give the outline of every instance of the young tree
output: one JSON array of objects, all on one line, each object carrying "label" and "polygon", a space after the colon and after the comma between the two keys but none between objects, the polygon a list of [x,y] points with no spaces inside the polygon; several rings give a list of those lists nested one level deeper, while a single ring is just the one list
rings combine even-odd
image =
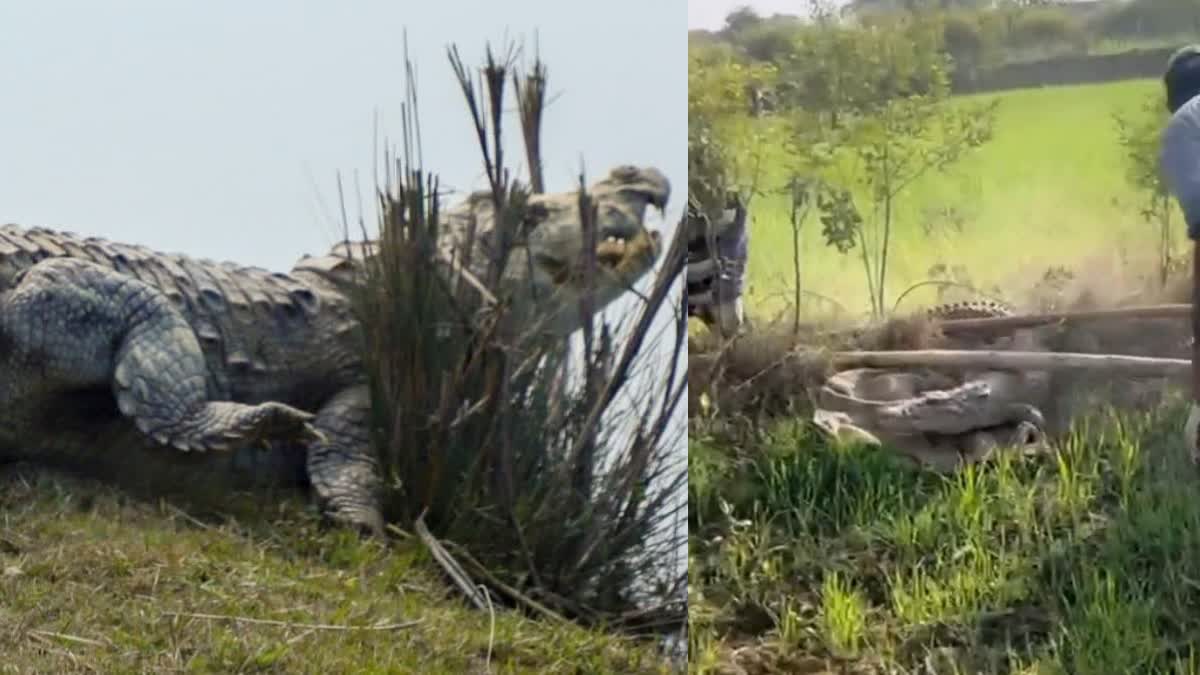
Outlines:
[{"label": "young tree", "polygon": [[[829,184],[824,187],[817,204],[822,214],[823,234],[828,244],[845,254],[857,247],[866,277],[873,316],[880,316],[885,312],[889,260],[895,232],[897,207],[906,191],[917,181],[932,171],[944,171],[973,149],[987,142],[991,137],[997,101],[971,105],[950,101],[944,68],[933,71],[930,92],[894,98],[859,120],[841,151],[853,166],[848,184]],[[867,216],[856,205],[854,187],[866,193],[871,207]]]},{"label": "young tree", "polygon": [[1140,212],[1146,222],[1157,227],[1158,280],[1161,287],[1166,285],[1169,276],[1176,262],[1174,256],[1173,215],[1176,208],[1160,171],[1159,154],[1162,133],[1168,118],[1164,113],[1165,105],[1161,95],[1146,101],[1134,114],[1114,114],[1118,141],[1125,153],[1127,182],[1141,194],[1142,202]]}]

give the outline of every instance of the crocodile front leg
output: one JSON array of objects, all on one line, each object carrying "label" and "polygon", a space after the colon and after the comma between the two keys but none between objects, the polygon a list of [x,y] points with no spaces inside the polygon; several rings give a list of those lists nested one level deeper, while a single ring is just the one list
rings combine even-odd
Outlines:
[{"label": "crocodile front leg", "polygon": [[308,423],[312,415],[278,402],[254,405],[208,400],[206,384],[207,365],[198,340],[185,318],[160,291],[138,280],[87,261],[57,257],[37,263],[18,278],[16,287],[0,297],[0,410],[28,409],[28,403],[66,392],[111,385],[121,413],[133,420],[140,431],[158,443],[184,450],[216,450],[268,441],[308,441],[316,436]]},{"label": "crocodile front leg", "polygon": [[309,445],[307,461],[308,472],[316,503],[327,518],[337,524],[346,525],[377,535],[383,534],[383,519],[380,506],[382,483],[378,461],[371,448],[369,432],[370,396],[367,385],[356,385],[337,394],[318,412],[314,425],[326,440]]}]

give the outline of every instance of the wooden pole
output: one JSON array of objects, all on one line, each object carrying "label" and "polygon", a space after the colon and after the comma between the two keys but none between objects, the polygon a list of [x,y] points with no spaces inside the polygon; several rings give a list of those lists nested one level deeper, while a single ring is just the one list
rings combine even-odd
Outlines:
[{"label": "wooden pole", "polygon": [[1112,319],[1179,318],[1192,317],[1192,304],[1164,304],[1138,307],[1049,313],[1002,317],[942,320],[935,323],[946,333],[971,330],[993,330],[998,331],[1039,326],[1052,323]]},{"label": "wooden pole", "polygon": [[860,351],[838,352],[832,355],[833,366],[837,371],[858,368],[939,368],[959,370],[985,369],[1030,371],[1089,370],[1135,377],[1182,377],[1192,372],[1194,386],[1198,384],[1191,360],[1100,354],[1046,352],[992,351],[968,350],[918,350],[914,351]]}]

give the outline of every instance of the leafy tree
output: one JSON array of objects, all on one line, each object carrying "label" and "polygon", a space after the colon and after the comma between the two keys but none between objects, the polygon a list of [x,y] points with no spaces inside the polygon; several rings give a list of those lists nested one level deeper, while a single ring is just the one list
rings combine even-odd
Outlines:
[{"label": "leafy tree", "polygon": [[1142,195],[1141,216],[1148,223],[1158,227],[1157,251],[1159,284],[1164,286],[1176,262],[1174,255],[1173,217],[1175,206],[1161,172],[1159,161],[1159,151],[1161,136],[1167,120],[1162,93],[1146,101],[1134,114],[1115,114],[1114,118],[1118,140],[1125,154],[1127,182]]},{"label": "leafy tree", "polygon": [[1000,38],[994,12],[954,10],[942,14],[942,40],[945,52],[953,59],[953,71],[958,79],[972,81],[980,69],[992,66],[998,61]]},{"label": "leafy tree", "polygon": [[[747,115],[746,92],[772,85],[782,110],[773,121],[786,130],[789,170],[785,180],[769,189],[783,191],[790,199],[797,305],[801,293],[799,240],[802,224],[810,214],[818,213],[825,241],[845,255],[855,251],[861,256],[874,312],[881,313],[885,305],[888,268],[898,204],[912,184],[929,172],[944,170],[990,137],[995,105],[969,106],[949,102],[948,73],[952,64],[945,51],[945,25],[940,14],[922,10],[920,14],[874,17],[851,24],[838,19],[816,3],[816,20],[795,30],[789,50],[773,64],[740,60],[735,49],[719,50],[693,46],[689,71],[689,198],[707,210],[718,207],[726,189],[758,183],[757,148],[764,146],[763,124]],[[759,29],[773,20],[738,20],[743,33]],[[861,210],[855,200],[865,195],[872,208]]]},{"label": "leafy tree", "polygon": [[743,5],[735,9],[726,15],[724,31],[729,34],[735,34],[744,30],[761,24],[763,20],[751,6],[747,5]]},{"label": "leafy tree", "polygon": [[787,57],[801,26],[798,20],[782,17],[765,20],[739,31],[732,39],[750,59],[770,63],[779,63]]},{"label": "leafy tree", "polygon": [[1118,39],[1134,39],[1158,36],[1163,37],[1176,37],[1183,33],[1200,33],[1200,0],[1132,0],[1111,6],[1098,15],[1093,22],[1093,30],[1103,36]]},{"label": "leafy tree", "polygon": [[[845,255],[857,247],[867,281],[872,313],[877,316],[885,312],[889,258],[895,231],[897,207],[906,191],[918,180],[932,171],[943,171],[991,138],[997,102],[969,105],[951,103],[948,99],[948,86],[943,71],[931,92],[892,99],[870,115],[861,119],[840,151],[854,166],[848,185],[826,183],[818,200],[826,243]],[[866,192],[871,207],[867,216],[856,204],[854,187]]]},{"label": "leafy tree", "polygon": [[[762,132],[750,114],[750,91],[770,86],[776,71],[769,64],[745,63],[727,51],[707,48],[693,48],[689,54],[689,91],[688,95],[689,139],[689,199],[708,214],[723,207],[725,191],[755,184],[760,167],[755,150],[764,147]],[[750,148],[750,153],[734,151]]]},{"label": "leafy tree", "polygon": [[823,124],[835,129],[854,116],[868,113],[895,97],[929,92],[934,85],[934,81],[946,67],[940,25],[927,16],[875,17],[863,26],[844,24],[828,19],[808,27],[798,35],[792,52],[781,68],[781,78],[790,81],[794,88],[789,103],[817,116]]},{"label": "leafy tree", "polygon": [[1081,24],[1060,8],[1052,7],[1028,9],[1019,14],[1012,25],[1008,40],[1009,46],[1018,49],[1033,49],[1048,50],[1056,47],[1069,46],[1081,47],[1086,45],[1086,37]]}]

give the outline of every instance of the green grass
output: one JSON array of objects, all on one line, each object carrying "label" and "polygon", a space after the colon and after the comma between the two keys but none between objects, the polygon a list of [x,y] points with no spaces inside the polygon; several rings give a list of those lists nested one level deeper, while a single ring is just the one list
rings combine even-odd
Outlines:
[{"label": "green grass", "polygon": [[[944,174],[930,173],[902,198],[888,284],[890,304],[907,285],[928,279],[931,265],[964,266],[971,284],[981,287],[1026,288],[1050,266],[1075,264],[1089,258],[1103,265],[1120,263],[1122,255],[1153,250],[1154,230],[1139,218],[1140,197],[1127,185],[1112,114],[1134,111],[1160,86],[1155,80],[1049,88],[980,95],[1001,100],[992,141]],[[786,179],[786,157],[776,143],[768,148],[760,187],[777,193],[758,197],[752,205],[752,239],[748,291],[750,312],[771,316],[788,306],[793,287],[792,235],[788,221],[788,198],[776,192]],[[804,224],[802,259],[804,289],[834,299],[856,314],[868,310],[866,282],[856,253],[844,256],[823,244],[815,217]],[[932,288],[911,294],[904,304],[934,301]],[[932,225],[936,234],[926,236],[923,225]],[[819,300],[805,309],[824,310]]]},{"label": "green grass", "polygon": [[1200,479],[1176,441],[1185,410],[1174,404],[1158,411],[1130,417],[1103,416],[1090,420],[1043,458],[1012,458],[947,477],[918,472],[898,463],[881,450],[830,447],[815,439],[801,422],[787,421],[733,445],[692,433],[688,469],[705,478],[690,485],[691,671],[728,672],[733,661],[748,672],[1116,673],[1200,673]]},{"label": "green grass", "polygon": [[[654,647],[571,625],[538,622],[501,609],[493,614],[472,609],[441,579],[420,544],[410,540],[386,544],[323,528],[295,499],[265,505],[261,499],[229,503],[228,512],[238,516],[205,521],[167,504],[148,504],[97,485],[35,472],[4,470],[0,484],[0,672],[43,673],[105,672],[290,673],[596,673],[667,672]],[[373,631],[353,628],[380,624],[400,624]]]},{"label": "green grass", "polygon": [[[779,420],[733,437],[711,437],[706,420],[694,420],[689,440],[689,635],[692,672],[897,673],[1200,673],[1200,478],[1178,442],[1185,410],[1175,403],[1148,413],[1095,416],[1040,458],[1009,457],[947,477],[915,470],[883,451],[825,444],[802,420]],[[903,288],[929,278],[932,266],[960,267],[971,285],[1016,300],[1050,267],[1153,273],[1144,263],[1153,255],[1156,233],[1140,217],[1141,197],[1128,184],[1112,114],[1136,111],[1160,84],[1147,80],[1009,92],[979,97],[1000,99],[994,140],[944,174],[931,174],[912,188],[901,205],[888,287],[889,307]],[[759,196],[753,204],[748,309],[762,318],[788,308],[793,287],[791,237],[786,196]],[[835,300],[855,314],[868,311],[867,289],[858,258],[823,246],[819,224],[812,218],[803,226],[803,288]],[[784,183],[787,159],[775,141],[769,145],[763,187],[771,191]],[[935,300],[934,290],[911,294],[902,309]],[[829,309],[809,298],[807,311]]]}]

